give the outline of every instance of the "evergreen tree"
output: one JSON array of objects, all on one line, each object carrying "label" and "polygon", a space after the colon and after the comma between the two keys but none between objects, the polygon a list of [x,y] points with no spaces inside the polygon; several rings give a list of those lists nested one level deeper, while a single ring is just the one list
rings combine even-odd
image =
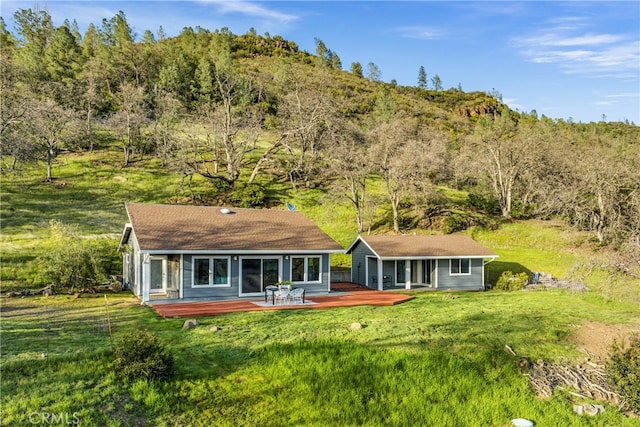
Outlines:
[{"label": "evergreen tree", "polygon": [[351,70],[350,68],[351,73],[359,77],[363,77],[363,68],[360,62],[353,62],[351,65]]},{"label": "evergreen tree", "polygon": [[16,31],[19,37],[18,42],[18,49],[16,53],[16,59],[18,63],[26,72],[29,78],[28,81],[35,90],[41,87],[40,82],[47,79],[46,63],[41,59],[44,57],[45,51],[52,38],[54,30],[51,17],[45,10],[20,9],[14,15],[14,19],[16,23]]},{"label": "evergreen tree", "polygon": [[81,47],[77,44],[76,39],[67,26],[61,26],[54,31],[51,42],[45,50],[44,57],[44,61],[49,78],[54,81],[62,83],[66,89],[72,89],[77,81],[80,72],[82,68],[83,62]]},{"label": "evergreen tree", "polygon": [[418,87],[422,89],[427,89],[427,75],[424,66],[420,66],[418,76]]}]

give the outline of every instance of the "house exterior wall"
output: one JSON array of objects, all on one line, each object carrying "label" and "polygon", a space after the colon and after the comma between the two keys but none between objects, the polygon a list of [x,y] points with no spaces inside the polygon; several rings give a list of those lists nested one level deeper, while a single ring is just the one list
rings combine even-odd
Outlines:
[{"label": "house exterior wall", "polygon": [[367,271],[368,269],[369,281],[370,286],[372,286],[372,277],[376,275],[376,271],[370,271],[371,269],[367,267],[367,256],[373,256],[373,252],[364,244],[362,242],[358,242],[351,252],[351,282],[365,286],[367,282]]},{"label": "house exterior wall", "polygon": [[[324,292],[328,291],[330,284],[330,254],[300,255],[285,255],[245,254],[235,255],[199,254],[198,255],[188,254],[182,255],[183,263],[182,277],[183,287],[183,298],[198,298],[216,300],[234,299],[241,296],[241,263],[243,259],[272,259],[277,258],[280,262],[280,266],[279,281],[287,281],[291,280],[291,257],[299,257],[319,256],[321,259],[320,283],[294,283],[295,287],[303,288],[308,292]],[[195,257],[205,257],[228,258],[230,267],[230,286],[203,287],[193,287],[193,261]]]},{"label": "house exterior wall", "polygon": [[125,249],[123,252],[123,284],[137,296],[142,296],[141,283],[141,272],[140,267],[142,263],[141,257],[137,240],[132,229]]},{"label": "house exterior wall", "polygon": [[[470,258],[470,274],[450,275],[450,259],[433,259],[434,267],[431,278],[431,286],[446,290],[475,290],[484,289],[484,260],[480,258]],[[358,242],[351,249],[351,282],[365,286],[368,284],[370,288],[377,289],[377,270],[376,265],[377,259],[372,251],[363,242]],[[383,276],[388,277],[387,281],[383,279],[384,289],[387,289],[404,285],[404,283],[396,283],[396,260],[382,260]]]},{"label": "house exterior wall", "polygon": [[437,260],[436,272],[437,276],[437,289],[456,290],[480,290],[484,289],[484,260],[479,258],[470,258],[470,274],[450,275],[450,259],[441,259]]}]

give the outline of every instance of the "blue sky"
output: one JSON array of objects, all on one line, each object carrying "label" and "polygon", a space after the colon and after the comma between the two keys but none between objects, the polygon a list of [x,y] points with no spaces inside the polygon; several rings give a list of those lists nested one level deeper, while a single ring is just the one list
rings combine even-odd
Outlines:
[{"label": "blue sky", "polygon": [[234,34],[242,34],[253,28],[260,34],[280,35],[297,43],[301,49],[315,54],[315,38],[322,40],[328,48],[339,55],[344,69],[349,70],[352,62],[360,62],[365,69],[370,61],[378,65],[384,81],[396,80],[400,85],[416,85],[420,66],[424,66],[429,79],[437,73],[445,88],[461,86],[464,91],[498,91],[511,108],[526,112],[536,110],[538,115],[584,122],[598,121],[605,117],[607,121],[629,120],[640,126],[640,1],[526,1],[522,2],[502,1],[479,2],[469,1],[241,1],[219,0],[181,1],[3,1],[1,5],[1,14],[11,29],[13,24],[12,15],[19,8],[46,8],[57,27],[67,18],[78,22],[82,33],[91,22],[100,27],[103,18],[109,19],[121,10],[125,13],[129,24],[140,37],[147,28],[156,34],[161,25],[168,36],[176,36],[185,27],[201,27],[212,30],[227,26]]}]

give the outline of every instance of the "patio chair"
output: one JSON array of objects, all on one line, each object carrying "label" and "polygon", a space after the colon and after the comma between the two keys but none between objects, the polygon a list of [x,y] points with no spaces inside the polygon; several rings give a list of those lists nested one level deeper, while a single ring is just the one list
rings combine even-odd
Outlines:
[{"label": "patio chair", "polygon": [[289,297],[294,304],[304,304],[304,297],[305,289],[303,288],[295,288],[289,292]]},{"label": "patio chair", "polygon": [[270,302],[275,305],[275,301],[274,299],[275,293],[278,289],[276,286],[270,285],[265,287],[265,303],[269,303]]},{"label": "patio chair", "polygon": [[288,302],[289,296],[290,291],[282,288],[275,291],[274,292],[274,303],[276,304],[280,303],[284,304]]}]

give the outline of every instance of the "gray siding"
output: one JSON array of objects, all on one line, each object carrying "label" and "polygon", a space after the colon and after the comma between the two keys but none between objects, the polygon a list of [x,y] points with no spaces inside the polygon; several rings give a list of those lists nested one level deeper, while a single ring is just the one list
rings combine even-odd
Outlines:
[{"label": "gray siding", "polygon": [[[291,276],[291,255],[252,255],[248,254],[238,255],[230,255],[230,264],[231,286],[225,287],[206,287],[196,288],[192,287],[193,275],[193,258],[196,257],[220,256],[216,255],[199,254],[194,256],[185,254],[183,257],[183,297],[186,298],[218,299],[222,300],[238,298],[240,295],[240,264],[242,257],[247,258],[251,257],[260,258],[279,258],[281,263],[281,275],[280,280],[285,281],[290,280]],[[329,289],[330,277],[330,254],[315,254],[321,257],[321,277],[322,283],[316,284],[297,284],[294,286],[303,288],[308,292],[325,292]],[[299,255],[302,256],[315,256],[313,255]]]},{"label": "gray siding", "polygon": [[[362,285],[366,285],[366,274],[367,256],[372,256],[373,254],[366,245],[359,241],[352,250],[351,255],[351,282]],[[377,273],[369,271],[369,276],[375,276]],[[371,284],[371,277],[369,281]]]},{"label": "gray siding", "polygon": [[[193,255],[183,255],[183,298],[199,298],[224,299],[237,298],[239,294],[238,280],[239,260],[234,260],[233,255],[230,259],[231,279],[231,286],[223,287],[210,287],[196,288],[192,287],[193,279]],[[215,256],[213,255],[197,255],[197,257]]]},{"label": "gray siding", "polygon": [[[383,284],[384,288],[388,288],[392,287],[396,285],[396,261],[383,261]],[[384,277],[388,277],[385,281]]]},{"label": "gray siding", "polygon": [[437,289],[462,290],[480,290],[484,288],[483,266],[484,262],[483,259],[473,259],[472,257],[470,264],[470,275],[450,275],[450,260],[446,259],[440,259],[437,263]]}]

